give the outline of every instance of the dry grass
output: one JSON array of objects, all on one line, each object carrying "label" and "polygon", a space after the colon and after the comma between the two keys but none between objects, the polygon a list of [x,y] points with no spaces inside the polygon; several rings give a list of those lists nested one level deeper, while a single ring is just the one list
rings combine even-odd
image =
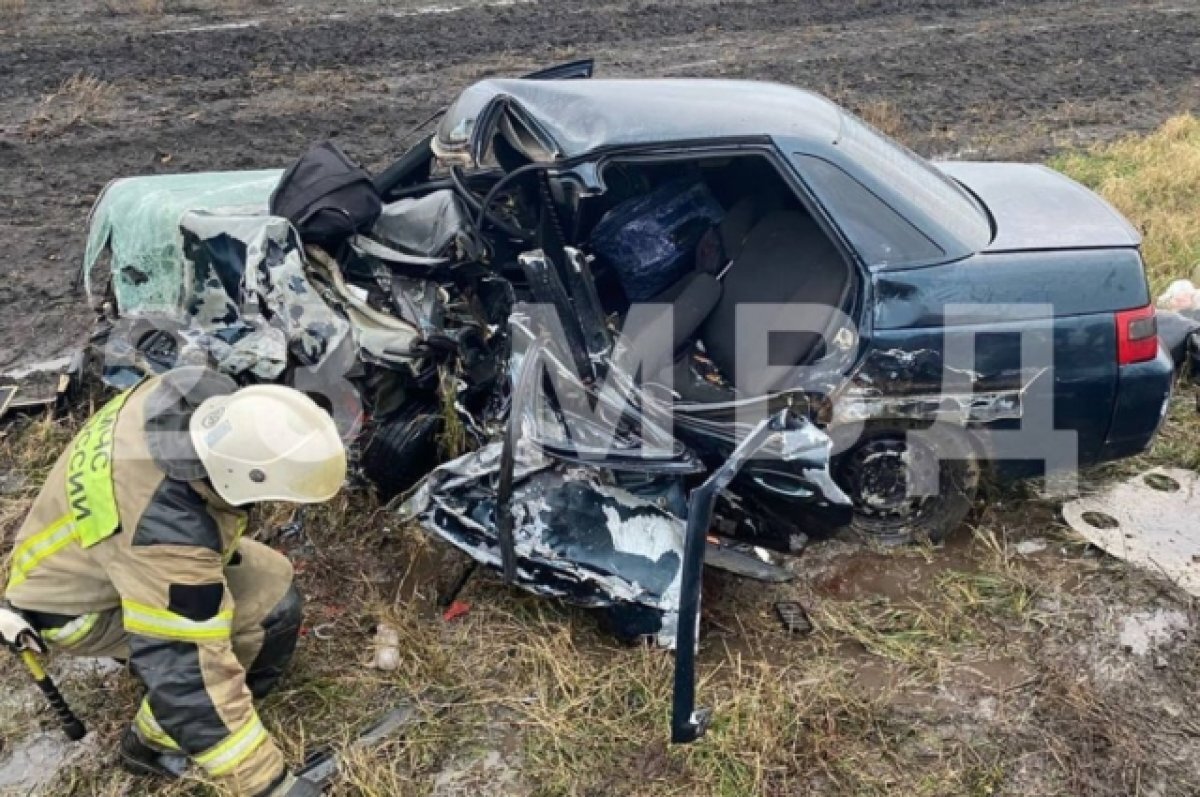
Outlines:
[{"label": "dry grass", "polygon": [[439,378],[439,389],[441,416],[443,423],[442,430],[438,438],[439,451],[446,460],[456,458],[467,451],[467,433],[458,409],[458,393],[457,388],[459,381],[457,374],[447,369],[443,369]]},{"label": "dry grass", "polygon": [[64,81],[54,93],[46,95],[30,116],[25,125],[26,135],[31,138],[51,138],[59,136],[79,125],[94,125],[112,118],[120,99],[120,93],[116,87],[98,78],[81,72]]},{"label": "dry grass", "polygon": [[1135,224],[1144,236],[1143,250],[1153,291],[1157,295],[1171,280],[1185,278],[1200,282],[1200,117],[1182,114],[1169,120],[1157,131],[1145,137],[1131,137],[1081,153],[1061,157],[1052,162],[1054,166],[1098,191]]},{"label": "dry grass", "polygon": [[1148,465],[1179,467],[1200,471],[1200,414],[1197,410],[1200,405],[1200,389],[1186,389],[1181,386],[1172,401],[1169,413],[1160,431],[1154,447],[1146,458]]},{"label": "dry grass", "polygon": [[[309,602],[307,628],[331,624],[332,634],[306,635],[291,673],[261,711],[294,765],[315,747],[347,748],[356,731],[396,702],[415,699],[420,719],[406,733],[373,750],[353,751],[331,794],[342,797],[474,794],[555,795],[859,795],[1126,794],[1142,779],[1169,777],[1182,789],[1200,784],[1192,772],[1161,754],[1154,726],[1180,734],[1132,684],[1113,690],[1087,676],[1091,661],[1069,659],[1071,638],[1099,639],[1098,630],[1081,621],[1060,573],[1034,570],[1012,550],[1017,539],[1040,530],[990,515],[949,567],[943,551],[916,549],[870,554],[929,569],[935,575],[901,601],[880,596],[846,600],[815,594],[805,580],[795,587],[771,588],[727,578],[712,586],[710,611],[738,629],[734,636],[709,628],[700,651],[700,702],[715,709],[715,723],[701,743],[680,749],[666,745],[672,661],[662,650],[615,645],[589,613],[515,591],[487,577],[477,577],[462,595],[472,612],[454,623],[443,623],[434,605],[437,590],[451,577],[456,558],[412,528],[392,528],[391,517],[360,491],[303,512],[303,537],[275,533],[294,517],[291,508],[271,505],[256,514],[255,527],[292,556]],[[0,468],[18,470],[28,481],[3,507],[8,531],[77,424],[43,419],[27,423],[4,440]],[[74,679],[63,684],[104,752],[114,746],[137,702],[135,679],[119,674],[106,680]],[[51,793],[76,797],[147,793],[147,783],[115,771],[105,754],[83,760],[62,773]],[[786,634],[769,618],[772,600],[801,596],[812,608],[819,632],[805,638]],[[369,668],[373,627],[384,620],[401,636],[399,668],[386,674]],[[996,659],[1015,660],[1032,675],[1027,685],[989,686],[971,668]],[[0,735],[15,739],[32,722],[51,727],[35,699],[0,722]],[[201,781],[154,786],[155,795],[181,797],[211,793]],[[9,667],[0,677],[5,694],[30,692],[19,671]],[[882,663],[896,676],[892,683],[870,686],[860,672]],[[1171,671],[1179,690],[1200,686],[1194,672],[1181,665]],[[1051,614],[1038,607],[1043,596],[1062,603]],[[987,699],[993,706],[985,716],[975,707]]]},{"label": "dry grass", "polygon": [[[1158,295],[1172,280],[1189,279],[1200,284],[1200,118],[1189,114],[1170,118],[1160,129],[1144,137],[1135,136],[1054,159],[1052,165],[1100,193],[1135,224],[1144,237],[1143,252],[1153,297]],[[1099,474],[1108,477],[1127,475],[1155,465],[1200,469],[1200,416],[1197,412],[1197,391],[1180,384],[1153,449],[1147,455],[1105,466]]]},{"label": "dry grass", "polygon": [[[387,93],[387,85],[383,79],[368,76],[361,71],[338,67],[289,72],[277,72],[268,65],[261,64],[248,71],[247,76],[253,93],[262,98],[267,98],[294,113],[303,113],[319,108],[344,107],[348,110],[366,94]],[[263,6],[263,0],[234,0],[238,11],[249,10],[249,1]],[[219,13],[235,11],[232,6]]]},{"label": "dry grass", "polygon": [[827,84],[821,89],[821,93],[833,101],[851,110],[863,120],[881,132],[900,141],[908,141],[912,132],[903,112],[898,105],[888,99],[866,99],[853,89],[840,82],[835,84]]},{"label": "dry grass", "polygon": [[118,16],[138,15],[145,16],[161,16],[165,11],[165,0],[103,0],[103,7],[110,14]]},{"label": "dry grass", "polygon": [[[210,11],[214,13],[223,14],[253,13],[258,10],[274,7],[285,4],[285,0],[209,0],[207,4]],[[196,0],[195,5],[203,4]]]},{"label": "dry grass", "polygon": [[[257,513],[255,527],[293,558],[308,605],[307,634],[292,671],[262,712],[294,765],[313,747],[347,748],[355,732],[398,701],[416,700],[421,721],[377,749],[353,752],[332,792],[337,797],[495,793],[536,797],[621,795],[943,795],[1200,793],[1199,728],[1187,703],[1200,687],[1200,649],[1191,643],[1167,652],[1167,668],[1122,653],[1111,625],[1125,611],[1189,605],[1150,578],[1074,544],[1049,510],[1018,490],[998,494],[952,551],[927,549],[864,552],[846,546],[823,561],[819,549],[799,560],[799,582],[776,588],[719,576],[706,581],[706,623],[700,654],[700,703],[716,709],[710,734],[692,747],[668,746],[672,658],[660,650],[616,645],[589,613],[512,589],[478,575],[460,597],[472,606],[468,616],[446,624],[436,606],[436,594],[452,577],[459,556],[395,520],[359,490],[302,513],[303,535],[279,533],[294,517],[290,507],[268,507]],[[1058,163],[1119,203],[1124,195],[1137,205],[1121,208],[1147,227],[1148,255],[1157,281],[1185,274],[1195,251],[1186,240],[1148,247],[1166,228],[1186,237],[1189,195],[1192,221],[1200,214],[1195,188],[1168,178],[1160,149],[1196,135],[1194,120],[1174,121],[1149,144],[1127,142]],[[0,446],[0,471],[24,482],[0,499],[0,531],[10,534],[77,422],[42,419],[11,428]],[[110,750],[137,705],[134,679],[122,674],[114,685],[78,679],[63,685],[105,750]],[[1192,391],[1180,393],[1153,452],[1132,464],[1200,465],[1200,427]],[[50,794],[83,797],[149,793],[149,784],[122,774],[103,756],[85,760],[61,773]],[[848,598],[821,587],[827,567],[862,574],[864,564],[891,574],[919,571],[920,577],[894,593],[866,588]],[[372,629],[381,620],[398,629],[401,664],[393,673],[370,669]],[[772,603],[786,597],[809,605],[818,631],[806,637],[785,633],[772,616]],[[0,737],[13,740],[34,721],[50,726],[36,701],[0,716]],[[0,694],[33,694],[18,670],[0,669]],[[165,797],[210,794],[202,782],[152,787]],[[1014,546],[1030,536],[1050,541],[1045,553],[1021,556]],[[1100,660],[1113,657],[1133,675],[1105,680]]]},{"label": "dry grass", "polygon": [[1038,618],[1034,608],[1037,592],[1024,572],[993,557],[988,546],[979,545],[977,557],[988,566],[986,572],[972,572],[947,568],[937,575],[930,589],[914,598],[898,600],[877,596],[862,600],[820,602],[814,617],[819,628],[833,641],[851,640],[873,655],[908,667],[914,675],[937,676],[949,666],[976,655],[992,633],[998,629],[1025,631],[1031,629]]},{"label": "dry grass", "polygon": [[909,133],[908,125],[903,114],[894,102],[887,100],[875,100],[858,106],[855,111],[863,120],[878,130],[889,136],[903,141]]},{"label": "dry grass", "polygon": [[319,68],[310,71],[294,73],[291,77],[292,89],[299,93],[310,96],[336,98],[360,89],[365,83],[362,77],[352,70],[344,68],[325,69]]},{"label": "dry grass", "polygon": [[0,429],[0,472],[4,477],[5,488],[0,493],[0,544],[5,546],[3,563],[6,571],[10,543],[30,504],[60,453],[78,428],[82,414],[58,420],[48,415],[37,418],[20,419],[6,428]]}]

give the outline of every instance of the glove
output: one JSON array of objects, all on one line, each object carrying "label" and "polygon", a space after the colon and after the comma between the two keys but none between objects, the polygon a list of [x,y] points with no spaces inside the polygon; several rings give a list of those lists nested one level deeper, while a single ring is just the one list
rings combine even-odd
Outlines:
[{"label": "glove", "polygon": [[46,646],[38,633],[23,616],[6,604],[0,604],[0,640],[5,646],[18,653],[27,650],[31,650],[43,654],[47,652]]},{"label": "glove", "polygon": [[258,797],[321,797],[323,790],[311,781],[286,773],[283,779],[279,784]]}]

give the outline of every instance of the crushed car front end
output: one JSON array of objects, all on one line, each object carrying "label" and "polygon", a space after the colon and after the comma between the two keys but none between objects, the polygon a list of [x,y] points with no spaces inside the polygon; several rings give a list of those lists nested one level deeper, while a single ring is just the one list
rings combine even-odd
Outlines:
[{"label": "crushed car front end", "polygon": [[[703,733],[707,720],[694,695],[703,566],[706,562],[769,581],[791,576],[726,542],[797,552],[812,537],[850,528],[883,542],[943,537],[966,516],[985,461],[1005,459],[997,441],[1048,405],[1078,439],[1083,463],[1130,450],[1149,438],[1158,422],[1143,410],[1161,397],[1159,356],[1144,356],[1143,329],[1129,311],[1148,302],[1136,243],[1054,250],[1002,248],[986,200],[870,130],[823,98],[781,85],[719,81],[559,81],[591,75],[586,63],[532,79],[483,81],[464,92],[427,136],[372,181],[379,213],[335,242],[312,240],[302,219],[271,214],[280,172],[135,178],[110,185],[94,210],[87,269],[107,256],[111,281],[101,303],[105,378],[115,386],[198,358],[244,381],[283,381],[322,397],[355,447],[357,468],[409,520],[524,590],[598,609],[615,633],[677,650],[672,738],[687,743]],[[1042,360],[1024,358],[1029,341],[1044,343]],[[1013,311],[1033,298],[1049,309]]]}]

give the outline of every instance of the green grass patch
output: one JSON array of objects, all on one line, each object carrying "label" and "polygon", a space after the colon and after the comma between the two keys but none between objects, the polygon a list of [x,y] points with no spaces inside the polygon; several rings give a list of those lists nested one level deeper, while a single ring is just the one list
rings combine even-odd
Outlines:
[{"label": "green grass patch", "polygon": [[1200,283],[1200,118],[1189,114],[1172,118],[1151,135],[1141,137],[1133,136],[1083,152],[1066,154],[1052,159],[1051,165],[1098,192],[1134,223],[1144,236],[1143,251],[1152,290],[1157,296],[1171,280],[1188,278]]}]

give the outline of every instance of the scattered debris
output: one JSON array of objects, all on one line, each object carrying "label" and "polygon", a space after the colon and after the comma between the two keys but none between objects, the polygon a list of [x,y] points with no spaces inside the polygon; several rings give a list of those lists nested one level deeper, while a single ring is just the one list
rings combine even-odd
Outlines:
[{"label": "scattered debris", "polygon": [[1064,518],[1071,527],[1090,542],[1110,554],[1161,575],[1192,595],[1200,597],[1200,535],[1196,535],[1196,519],[1200,514],[1200,475],[1183,469],[1158,468],[1111,486],[1099,493],[1069,502],[1063,508]]},{"label": "scattered debris", "polygon": [[794,573],[776,563],[772,554],[762,547],[726,541],[709,535],[707,541],[708,545],[704,560],[708,566],[744,577],[767,583],[785,583],[794,579]]},{"label": "scattered debris", "polygon": [[1159,309],[1156,315],[1159,337],[1164,347],[1170,354],[1177,369],[1181,369],[1186,365],[1192,382],[1200,384],[1200,289],[1189,280],[1176,280],[1158,297],[1156,304]]},{"label": "scattered debris", "polygon": [[[420,719],[420,715],[415,704],[407,703],[391,710],[359,736],[351,745],[351,750],[366,750],[379,745]],[[337,773],[339,766],[339,756],[332,751],[326,750],[309,754],[297,775],[319,787],[327,785]]]},{"label": "scattered debris", "polygon": [[459,600],[454,600],[443,613],[442,618],[444,622],[452,622],[467,615],[470,611],[470,604]]},{"label": "scattered debris", "polygon": [[[665,646],[674,646],[683,544],[683,522],[650,500],[601,482],[590,470],[577,468],[556,472],[550,460],[522,445],[518,452],[517,483],[510,500],[516,524],[514,529],[518,582],[529,590],[552,597],[569,597],[584,605],[607,608],[615,630],[627,637],[652,636]],[[497,496],[490,487],[501,467],[502,444],[494,443],[439,467],[403,508],[404,516],[419,519],[423,526],[482,563],[499,568],[501,557],[495,526],[477,523],[476,517],[495,517]]]},{"label": "scattered debris", "polygon": [[336,629],[336,623],[332,622],[327,622],[303,628],[301,633],[306,636],[309,635],[318,640],[328,640],[333,639]]},{"label": "scattered debris", "polygon": [[81,350],[73,354],[12,369],[0,375],[0,420],[11,412],[39,412],[57,407],[80,388],[87,363],[87,350]]},{"label": "scattered debris", "polygon": [[1182,279],[1173,281],[1157,299],[1156,304],[1159,308],[1178,312],[1187,311],[1200,311],[1200,289],[1189,280]]},{"label": "scattered debris", "polygon": [[373,662],[373,666],[381,671],[390,672],[396,670],[399,665],[399,633],[396,629],[382,622],[377,629],[373,643],[375,650]]},{"label": "scattered debris", "polygon": [[305,539],[305,506],[298,506],[293,510],[289,519],[277,527],[274,531],[273,537],[279,540],[294,543]]},{"label": "scattered debris", "polygon": [[1018,554],[1024,556],[1029,556],[1046,550],[1049,544],[1045,538],[1039,537],[1035,537],[1027,540],[1023,540],[1016,545],[1015,549]]},{"label": "scattered debris", "polygon": [[775,610],[785,630],[792,633],[807,634],[813,630],[813,624],[807,612],[799,602],[793,601],[780,601],[775,603]]},{"label": "scattered debris", "polygon": [[8,411],[19,389],[17,385],[5,385],[0,387],[0,418],[3,418]]},{"label": "scattered debris", "polygon": [[59,656],[54,659],[51,668],[56,679],[63,682],[70,682],[78,679],[100,677],[107,678],[125,670],[124,665],[114,659]]}]

